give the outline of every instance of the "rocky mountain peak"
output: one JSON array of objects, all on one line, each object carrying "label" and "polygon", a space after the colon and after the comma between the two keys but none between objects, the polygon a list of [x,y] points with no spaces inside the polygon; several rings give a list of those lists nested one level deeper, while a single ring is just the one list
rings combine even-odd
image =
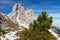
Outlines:
[{"label": "rocky mountain peak", "polygon": [[[26,10],[21,4],[17,4],[17,2],[13,7],[13,8],[10,14],[6,15],[2,13],[0,13],[0,24],[2,22],[1,26],[2,24],[2,27],[7,28],[5,27],[10,28],[17,30],[20,29],[29,29],[29,24],[35,20],[35,16],[33,10],[32,9],[28,9]],[[2,21],[2,20],[3,20],[4,21]]]},{"label": "rocky mountain peak", "polygon": [[20,12],[24,11],[24,7],[22,6],[20,6],[22,5],[17,3],[13,6],[13,10],[12,11],[16,12],[16,11]]},{"label": "rocky mountain peak", "polygon": [[25,28],[29,28],[29,24],[35,19],[35,17],[34,13],[32,9],[29,9],[25,10],[25,8],[20,4],[15,4],[13,7],[13,11],[9,14],[8,15],[8,16],[12,22],[16,23],[14,24],[18,23],[21,27]]}]

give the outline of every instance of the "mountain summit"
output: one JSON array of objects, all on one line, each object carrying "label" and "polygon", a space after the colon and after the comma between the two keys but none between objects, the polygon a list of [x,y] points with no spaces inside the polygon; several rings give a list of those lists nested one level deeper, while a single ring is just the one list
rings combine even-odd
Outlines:
[{"label": "mountain summit", "polygon": [[[1,15],[0,18],[1,19],[5,20],[4,19],[7,21],[3,23],[6,25],[4,26],[9,27],[16,30],[17,29],[25,29],[23,28],[29,29],[29,24],[34,21],[32,20],[36,20],[34,19],[36,18],[32,9],[27,9],[27,10],[22,6],[20,5],[22,4],[18,4],[16,3],[13,7],[12,12],[7,15],[3,14],[2,16],[2,12],[0,15]],[[2,17],[3,15],[5,17]],[[0,20],[0,21],[1,21],[2,20]]]},{"label": "mountain summit", "polygon": [[11,20],[12,22],[17,23],[18,23],[20,27],[27,28],[29,29],[29,27],[28,27],[31,21],[32,22],[35,18],[35,17],[34,13],[32,9],[25,10],[23,6],[20,5],[22,4],[15,4],[13,7],[13,9],[11,13],[9,14],[8,15],[8,16]]}]

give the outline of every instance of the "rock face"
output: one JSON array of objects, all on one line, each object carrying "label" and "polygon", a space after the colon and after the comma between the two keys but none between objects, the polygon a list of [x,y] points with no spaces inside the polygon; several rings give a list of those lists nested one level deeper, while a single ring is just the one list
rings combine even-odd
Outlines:
[{"label": "rock face", "polygon": [[0,13],[0,25],[1,27],[6,29],[9,28],[16,30],[24,29],[25,28],[29,29],[29,23],[30,25],[31,21],[32,23],[35,18],[35,16],[32,9],[29,9],[25,10],[24,7],[19,4],[15,4],[13,7],[12,12],[10,14],[6,15],[2,13]]},{"label": "rock face", "polygon": [[32,23],[35,18],[35,16],[32,9],[29,9],[25,10],[24,7],[19,4],[15,4],[13,7],[13,8],[12,12],[7,16],[15,23],[17,23],[21,26],[19,27],[28,28],[29,30],[29,25],[31,21]]},{"label": "rock face", "polygon": [[4,29],[5,30],[11,29],[12,30],[19,30],[19,26],[18,28],[19,25],[14,23],[10,20],[8,16],[7,16],[2,13],[0,13],[0,28]]}]

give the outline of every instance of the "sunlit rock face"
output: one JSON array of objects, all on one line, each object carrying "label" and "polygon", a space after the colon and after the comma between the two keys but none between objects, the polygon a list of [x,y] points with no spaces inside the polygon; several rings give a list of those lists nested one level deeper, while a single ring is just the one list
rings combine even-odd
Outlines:
[{"label": "sunlit rock face", "polygon": [[24,12],[24,7],[23,7],[19,4],[16,3],[13,7],[12,12],[9,14],[8,15],[11,20],[15,23],[17,23],[17,18],[19,14],[22,15],[20,14]]},{"label": "sunlit rock face", "polygon": [[17,12],[15,11],[21,12],[25,11],[24,7],[22,6],[20,5],[22,4],[18,4],[16,3],[13,7],[12,11]]},{"label": "sunlit rock face", "polygon": [[23,6],[20,5],[22,4],[15,4],[13,7],[12,11],[9,15],[8,13],[8,16],[13,23],[18,23],[21,28],[28,28],[29,30],[29,24],[34,21],[32,20],[35,20],[35,16],[33,11],[34,10],[30,9],[25,10]]}]

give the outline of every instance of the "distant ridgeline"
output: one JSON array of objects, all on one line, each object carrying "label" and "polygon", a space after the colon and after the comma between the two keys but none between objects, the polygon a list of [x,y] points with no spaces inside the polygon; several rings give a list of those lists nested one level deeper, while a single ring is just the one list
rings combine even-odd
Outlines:
[{"label": "distant ridgeline", "polygon": [[55,26],[53,26],[51,27],[52,31],[53,31],[60,36],[60,29]]}]

